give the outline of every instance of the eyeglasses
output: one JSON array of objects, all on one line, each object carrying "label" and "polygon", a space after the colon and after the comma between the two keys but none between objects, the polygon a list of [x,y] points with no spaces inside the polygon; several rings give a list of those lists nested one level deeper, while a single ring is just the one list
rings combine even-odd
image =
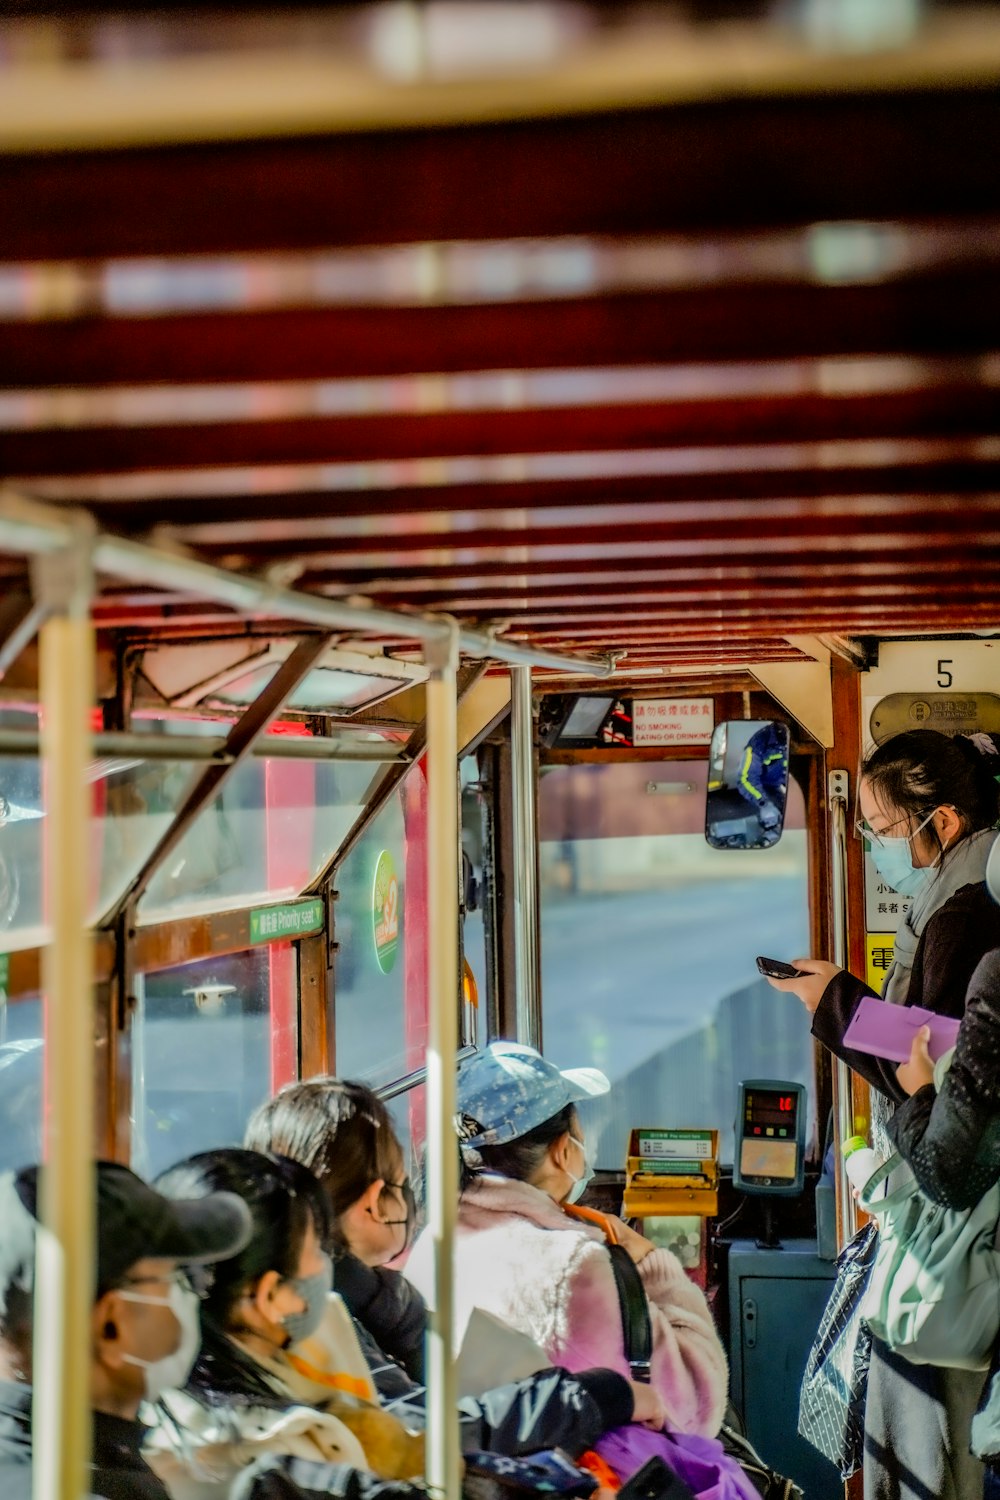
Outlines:
[{"label": "eyeglasses", "polygon": [[403,1201],[406,1215],[403,1219],[380,1219],[380,1223],[389,1226],[409,1224],[415,1219],[416,1207],[414,1193],[408,1178],[399,1183],[385,1181],[380,1194],[380,1198],[390,1189],[398,1193]]},{"label": "eyeglasses", "polygon": [[189,1273],[186,1269],[178,1267],[174,1271],[158,1275],[132,1276],[126,1277],[120,1282],[121,1287],[141,1286],[147,1284],[174,1285],[183,1291],[190,1292],[196,1290]]},{"label": "eyeglasses", "polygon": [[891,834],[891,830],[898,827],[901,823],[905,823],[907,819],[903,817],[888,825],[878,832],[872,829],[864,819],[860,819],[855,822],[855,828],[857,835],[871,843],[881,846],[884,838]]},{"label": "eyeglasses", "polygon": [[[878,832],[872,830],[864,819],[855,821],[855,830],[860,837],[877,846],[884,847],[885,839],[891,836],[891,830],[907,822],[908,818],[904,816],[894,821]],[[934,808],[912,832],[905,836],[908,843],[930,823],[939,808]]]}]

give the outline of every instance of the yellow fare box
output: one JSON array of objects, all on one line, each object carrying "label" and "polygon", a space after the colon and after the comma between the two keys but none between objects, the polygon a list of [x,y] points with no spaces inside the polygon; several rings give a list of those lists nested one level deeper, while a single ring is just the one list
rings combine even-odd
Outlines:
[{"label": "yellow fare box", "polygon": [[716,1216],[718,1205],[718,1131],[713,1129],[662,1129],[645,1127],[631,1130],[627,1161],[623,1213],[628,1218],[645,1218],[680,1215],[711,1217]]}]

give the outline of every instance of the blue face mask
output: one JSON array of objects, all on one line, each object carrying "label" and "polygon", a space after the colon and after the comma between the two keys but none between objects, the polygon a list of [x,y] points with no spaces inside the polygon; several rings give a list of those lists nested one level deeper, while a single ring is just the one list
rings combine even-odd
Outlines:
[{"label": "blue face mask", "polygon": [[282,1323],[292,1345],[302,1342],[313,1334],[321,1323],[332,1286],[332,1262],[328,1256],[323,1255],[324,1270],[308,1277],[289,1278],[287,1283],[301,1299],[305,1305],[301,1311],[287,1315],[283,1318]]},{"label": "blue face mask", "polygon": [[938,860],[933,866],[913,867],[911,845],[913,839],[933,819],[933,812],[910,836],[871,838],[870,851],[873,862],[881,877],[891,889],[904,896],[915,897],[923,891],[936,874]]},{"label": "blue face mask", "polygon": [[581,1198],[593,1176],[594,1170],[584,1145],[574,1137],[570,1136],[570,1140],[577,1146],[583,1157],[583,1171],[581,1175],[573,1179],[572,1186],[565,1201],[574,1205]]}]

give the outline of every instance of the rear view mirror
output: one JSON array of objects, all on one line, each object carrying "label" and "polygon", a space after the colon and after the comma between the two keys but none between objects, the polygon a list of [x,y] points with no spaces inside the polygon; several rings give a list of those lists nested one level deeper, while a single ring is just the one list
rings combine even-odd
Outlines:
[{"label": "rear view mirror", "polygon": [[756,849],[769,847],[779,841],[784,821],[788,781],[789,733],[787,725],[776,721],[744,720],[719,723],[714,730],[710,747],[705,834],[709,846],[719,849]]}]

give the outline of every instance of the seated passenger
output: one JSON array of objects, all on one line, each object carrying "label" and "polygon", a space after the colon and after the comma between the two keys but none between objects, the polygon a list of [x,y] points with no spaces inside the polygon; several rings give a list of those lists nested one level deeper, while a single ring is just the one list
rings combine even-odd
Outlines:
[{"label": "seated passenger", "polygon": [[[253,1237],[241,1254],[217,1266],[202,1306],[203,1346],[184,1392],[170,1392],[161,1403],[165,1415],[152,1434],[150,1460],[176,1500],[208,1500],[252,1488],[258,1475],[267,1475],[267,1487],[323,1493],[361,1495],[373,1500],[419,1494],[402,1480],[423,1475],[423,1442],[379,1406],[367,1376],[348,1321],[342,1323],[337,1347],[338,1300],[328,1298],[329,1267],[318,1245],[327,1214],[319,1185],[305,1167],[288,1160],[235,1149],[205,1153],[168,1171],[158,1182],[168,1195],[208,1192],[223,1186],[244,1198],[253,1219]],[[514,1455],[557,1444],[581,1454],[610,1422],[628,1421],[633,1403],[629,1385],[611,1372],[597,1372],[589,1387],[555,1371],[513,1387],[467,1405],[466,1446],[485,1450],[498,1433]]]},{"label": "seated passenger", "polygon": [[[197,1300],[178,1264],[206,1263],[239,1250],[249,1236],[249,1217],[242,1202],[219,1194],[196,1203],[168,1202],[124,1167],[101,1162],[97,1167],[97,1288],[91,1326],[90,1402],[93,1410],[93,1450],[89,1487],[94,1494],[114,1500],[168,1500],[167,1492],[140,1455],[146,1429],[136,1418],[143,1397],[154,1402],[167,1386],[184,1381],[199,1346]],[[38,1176],[36,1167],[0,1177],[0,1493],[4,1500],[30,1500],[32,1489],[32,1334]]]},{"label": "seated passenger", "polygon": [[[362,1324],[381,1352],[388,1355],[415,1383],[422,1383],[426,1313],[424,1301],[403,1276],[385,1265],[410,1246],[415,1228],[415,1209],[401,1151],[385,1104],[365,1084],[325,1078],[291,1084],[257,1109],[249,1121],[244,1142],[248,1148],[288,1156],[309,1168],[322,1183],[330,1209],[330,1231],[327,1247],[334,1258],[334,1285],[354,1318]],[[395,1380],[393,1370],[386,1370],[379,1390],[388,1397],[405,1393],[409,1382]]]},{"label": "seated passenger", "polygon": [[[415,1369],[417,1344],[423,1345],[425,1302],[405,1278],[380,1263],[400,1253],[412,1233],[413,1199],[404,1175],[403,1154],[384,1103],[364,1084],[323,1078],[288,1085],[252,1115],[245,1139],[257,1147],[294,1157],[319,1175],[333,1214],[334,1286],[352,1311],[361,1346],[382,1399],[411,1426],[423,1423],[424,1390],[380,1348],[382,1338]],[[659,1428],[665,1419],[659,1396],[646,1385],[634,1385],[611,1370],[589,1369],[572,1376],[560,1369],[551,1369],[460,1403],[462,1447],[515,1455],[555,1446],[580,1454],[607,1430],[632,1421]],[[393,1339],[394,1316],[405,1331]]]},{"label": "seated passenger", "polygon": [[392,1480],[423,1475],[423,1443],[377,1405],[377,1396],[346,1317],[341,1338],[329,1333],[323,1347],[328,1357],[322,1365],[300,1355],[336,1308],[328,1307],[332,1271],[321,1242],[327,1230],[327,1206],[318,1182],[306,1168],[290,1160],[235,1148],[203,1153],[166,1171],[156,1184],[168,1198],[195,1198],[223,1191],[239,1195],[249,1212],[254,1233],[239,1254],[217,1265],[202,1302],[202,1348],[183,1392],[171,1392],[162,1401],[169,1420],[159,1422],[151,1441],[152,1463],[177,1500],[226,1494],[234,1475],[265,1454],[369,1470]]},{"label": "seated passenger", "polygon": [[[553,1362],[573,1370],[600,1365],[628,1374],[618,1292],[602,1231],[567,1216],[562,1206],[579,1198],[591,1174],[575,1102],[608,1091],[607,1078],[591,1069],[562,1073],[531,1048],[500,1040],[461,1064],[458,1080],[463,1170],[454,1270],[456,1340],[460,1341],[474,1307],[482,1308],[533,1338]],[[676,1257],[615,1219],[617,1235],[637,1265],[647,1296],[653,1335],[652,1386],[665,1404],[668,1429],[711,1437],[719,1431],[727,1401],[727,1361],[702,1292],[689,1280]],[[407,1276],[429,1296],[432,1286],[429,1236],[420,1237],[407,1265]]]}]

